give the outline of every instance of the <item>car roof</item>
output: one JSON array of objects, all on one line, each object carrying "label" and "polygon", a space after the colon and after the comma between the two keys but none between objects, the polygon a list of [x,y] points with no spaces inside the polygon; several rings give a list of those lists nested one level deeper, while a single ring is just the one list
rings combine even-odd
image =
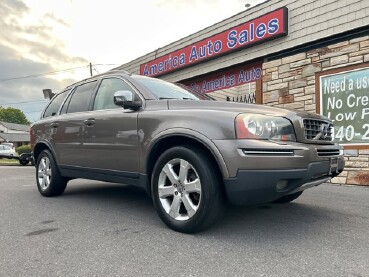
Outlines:
[{"label": "car roof", "polygon": [[149,99],[155,100],[155,96],[143,86],[132,79],[131,76],[135,76],[134,75],[127,71],[123,70],[113,70],[115,69],[108,71],[101,74],[95,75],[81,80],[70,85],[66,87],[61,91],[55,94],[55,96],[67,90],[72,89],[76,86],[88,82],[88,81],[92,81],[106,77],[123,77],[135,86],[143,97],[147,100],[151,100]]},{"label": "car roof", "polygon": [[[103,77],[108,76],[117,76],[117,75],[121,76],[125,76],[127,77],[133,75],[127,71],[123,70],[111,70],[97,75],[96,75],[83,79],[70,85],[63,89],[63,91],[64,91],[87,81],[92,80]],[[58,92],[57,94],[59,94]]]}]

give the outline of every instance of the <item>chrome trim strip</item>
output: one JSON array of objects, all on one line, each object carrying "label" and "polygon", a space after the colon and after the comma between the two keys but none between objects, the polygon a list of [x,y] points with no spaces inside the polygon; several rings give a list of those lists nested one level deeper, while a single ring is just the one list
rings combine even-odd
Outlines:
[{"label": "chrome trim strip", "polygon": [[330,177],[326,177],[324,178],[310,182],[306,183],[292,191],[288,194],[292,194],[301,191],[317,186],[330,180],[332,178]]},{"label": "chrome trim strip", "polygon": [[292,156],[294,155],[294,151],[293,150],[283,151],[272,151],[264,150],[266,151],[250,150],[243,150],[244,154],[247,155],[263,155],[280,156]]}]

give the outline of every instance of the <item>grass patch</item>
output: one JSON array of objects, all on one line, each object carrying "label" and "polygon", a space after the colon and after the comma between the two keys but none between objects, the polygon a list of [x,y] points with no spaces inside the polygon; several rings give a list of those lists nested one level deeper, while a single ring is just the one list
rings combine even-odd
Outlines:
[{"label": "grass patch", "polygon": [[20,165],[18,160],[14,159],[9,159],[3,158],[1,159],[0,160],[0,165]]}]

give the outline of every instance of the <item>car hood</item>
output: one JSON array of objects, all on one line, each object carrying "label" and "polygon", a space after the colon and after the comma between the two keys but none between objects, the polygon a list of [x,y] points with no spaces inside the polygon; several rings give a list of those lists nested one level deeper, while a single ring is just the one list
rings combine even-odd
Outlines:
[{"label": "car hood", "polygon": [[234,102],[218,101],[206,101],[178,100],[168,100],[168,110],[194,109],[198,109],[213,110],[229,112],[240,113],[250,113],[267,115],[274,116],[280,116],[292,119],[296,119],[296,117],[303,118],[313,118],[320,119],[329,120],[329,119],[320,115],[303,111],[290,110],[263,105],[255,104],[238,103]]}]

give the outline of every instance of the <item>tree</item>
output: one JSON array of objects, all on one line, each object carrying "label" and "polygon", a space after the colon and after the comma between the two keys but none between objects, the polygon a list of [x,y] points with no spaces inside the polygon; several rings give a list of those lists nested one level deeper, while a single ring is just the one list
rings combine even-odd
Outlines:
[{"label": "tree", "polygon": [[20,124],[29,125],[30,123],[23,112],[21,110],[10,107],[6,108],[4,108],[0,106],[0,121],[4,121],[4,122]]}]

